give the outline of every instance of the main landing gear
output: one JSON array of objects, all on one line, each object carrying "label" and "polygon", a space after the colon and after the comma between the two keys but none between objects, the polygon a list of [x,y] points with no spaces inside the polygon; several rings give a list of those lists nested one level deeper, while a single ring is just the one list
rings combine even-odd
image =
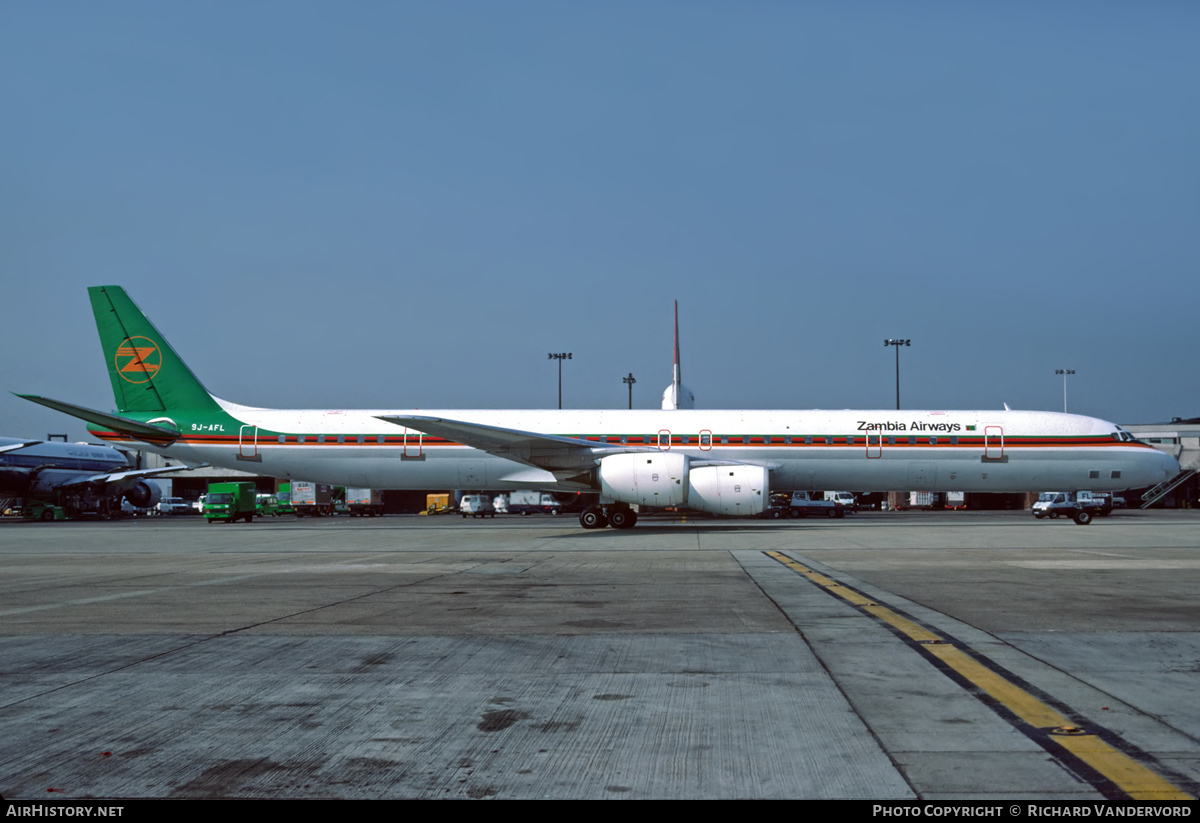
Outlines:
[{"label": "main landing gear", "polygon": [[615,529],[623,530],[632,528],[637,523],[637,513],[624,504],[614,504],[607,507],[607,512],[603,506],[592,506],[584,510],[580,515],[580,525],[585,529],[601,529],[610,525]]}]

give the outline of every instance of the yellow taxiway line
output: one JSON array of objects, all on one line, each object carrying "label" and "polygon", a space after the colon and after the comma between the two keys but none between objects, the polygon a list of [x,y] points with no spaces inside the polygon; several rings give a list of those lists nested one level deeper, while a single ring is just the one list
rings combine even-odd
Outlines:
[{"label": "yellow taxiway line", "polygon": [[890,609],[776,551],[767,551],[767,555],[829,592],[890,626],[902,635],[919,644],[926,653],[990,696],[1027,724],[1049,735],[1049,740],[1092,768],[1133,800],[1190,800],[1195,798],[1126,754],[1114,748],[1096,735],[1076,727],[1073,721],[963,650],[935,633]]}]

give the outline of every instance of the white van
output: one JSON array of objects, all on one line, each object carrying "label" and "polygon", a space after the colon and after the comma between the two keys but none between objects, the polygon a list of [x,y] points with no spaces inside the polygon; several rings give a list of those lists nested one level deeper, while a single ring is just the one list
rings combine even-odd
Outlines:
[{"label": "white van", "polygon": [[465,495],[461,498],[460,505],[460,512],[464,519],[469,515],[476,518],[481,517],[495,517],[495,509],[493,508],[491,498],[487,495]]},{"label": "white van", "polygon": [[853,494],[848,491],[824,491],[824,499],[838,504],[843,506],[846,513],[855,513],[857,510],[857,503]]}]

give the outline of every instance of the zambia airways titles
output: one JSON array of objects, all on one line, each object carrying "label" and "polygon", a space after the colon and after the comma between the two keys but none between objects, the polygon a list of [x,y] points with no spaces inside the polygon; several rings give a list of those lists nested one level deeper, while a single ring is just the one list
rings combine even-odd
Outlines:
[{"label": "zambia airways titles", "polygon": [[[950,433],[960,431],[963,427],[958,423],[949,423],[945,422],[933,423],[918,421],[913,421],[909,424],[894,421],[876,422],[858,420],[858,431],[925,431]],[[975,426],[967,425],[966,431],[975,431]]]}]

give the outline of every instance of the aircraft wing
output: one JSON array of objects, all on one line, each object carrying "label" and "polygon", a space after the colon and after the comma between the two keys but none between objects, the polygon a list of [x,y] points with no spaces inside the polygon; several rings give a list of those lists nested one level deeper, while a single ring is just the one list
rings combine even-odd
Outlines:
[{"label": "aircraft wing", "polygon": [[505,459],[552,472],[562,481],[573,475],[593,469],[600,458],[616,453],[656,451],[655,447],[642,447],[602,443],[574,438],[504,428],[442,418],[408,415],[380,415],[378,419],[428,434],[449,439]]},{"label": "aircraft wing", "polygon": [[127,481],[153,475],[184,471],[189,471],[193,469],[206,467],[210,464],[205,463],[195,466],[172,466],[149,469],[132,470],[99,474],[87,477],[79,477],[61,485],[60,488],[65,488],[94,483],[121,484]]},{"label": "aircraft wing", "polygon": [[[584,482],[578,475],[593,468],[602,457],[618,453],[659,451],[655,446],[634,446],[602,443],[574,438],[497,427],[441,418],[410,415],[385,415],[378,418],[407,428],[452,440],[509,460],[552,472],[560,482]],[[760,465],[770,469],[780,468],[779,462],[737,461],[692,457],[691,466],[722,465]]]},{"label": "aircraft wing", "polygon": [[138,421],[121,416],[102,412],[84,407],[35,395],[17,394],[17,396],[98,425],[107,427],[114,432],[131,436],[136,439],[160,445],[172,443],[179,438],[180,433],[174,429]]},{"label": "aircraft wing", "polygon": [[5,453],[24,449],[41,443],[45,441],[34,440],[21,443],[8,445],[6,446],[0,447],[0,453]]}]

